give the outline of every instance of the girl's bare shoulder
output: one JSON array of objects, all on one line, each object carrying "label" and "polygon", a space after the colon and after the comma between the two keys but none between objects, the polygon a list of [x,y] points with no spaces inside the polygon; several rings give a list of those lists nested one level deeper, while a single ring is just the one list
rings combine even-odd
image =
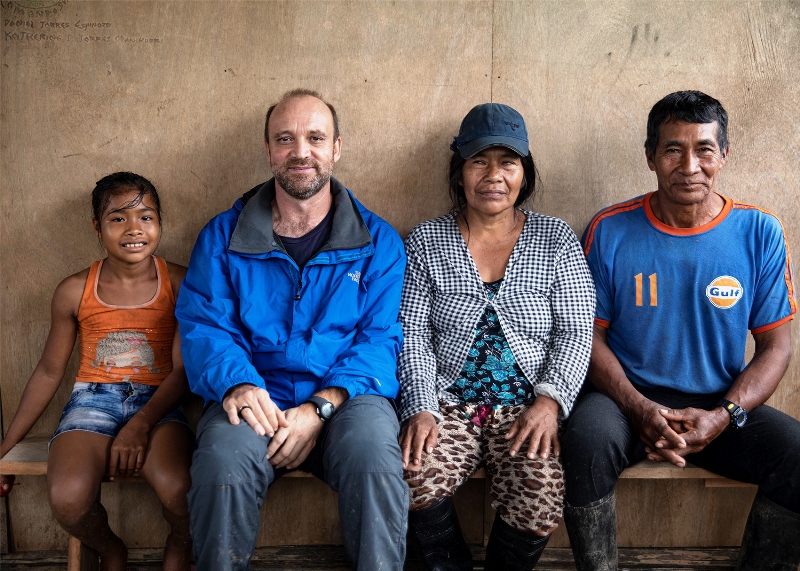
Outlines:
[{"label": "girl's bare shoulder", "polygon": [[88,277],[90,268],[86,269],[71,275],[62,280],[57,287],[54,293],[53,300],[53,306],[68,309],[73,316],[77,316],[78,310]]},{"label": "girl's bare shoulder", "polygon": [[181,284],[187,272],[187,267],[167,261],[167,265],[171,283],[175,295],[177,295]]}]

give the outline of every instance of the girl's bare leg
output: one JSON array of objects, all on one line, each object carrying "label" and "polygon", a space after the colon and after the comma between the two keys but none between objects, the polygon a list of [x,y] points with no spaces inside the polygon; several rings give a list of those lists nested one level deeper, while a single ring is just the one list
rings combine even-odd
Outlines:
[{"label": "girl's bare leg", "polygon": [[170,527],[170,533],[166,542],[163,560],[163,571],[189,571],[192,545],[189,527],[189,519],[187,495],[191,484],[189,470],[194,443],[194,436],[186,426],[177,422],[165,422],[154,427],[150,434],[150,442],[141,474],[154,490],[162,504],[162,512]]},{"label": "girl's bare leg", "polygon": [[99,501],[101,479],[106,474],[112,438],[87,431],[75,430],[61,434],[53,440],[49,451],[47,479],[50,505],[56,519],[65,530],[99,553],[102,571],[126,571],[127,550],[123,542],[109,527],[107,513]]}]

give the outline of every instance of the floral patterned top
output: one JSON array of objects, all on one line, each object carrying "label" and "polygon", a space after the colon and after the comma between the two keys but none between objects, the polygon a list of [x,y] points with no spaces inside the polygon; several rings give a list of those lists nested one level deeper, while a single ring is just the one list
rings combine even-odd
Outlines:
[{"label": "floral patterned top", "polygon": [[[487,305],[484,312],[476,326],[474,343],[470,349],[460,375],[457,379],[447,390],[464,402],[491,405],[510,406],[532,401],[535,397],[532,386],[517,363],[507,341],[496,312],[491,305]],[[494,282],[483,284],[489,301],[495,296],[502,283],[502,279]]]}]

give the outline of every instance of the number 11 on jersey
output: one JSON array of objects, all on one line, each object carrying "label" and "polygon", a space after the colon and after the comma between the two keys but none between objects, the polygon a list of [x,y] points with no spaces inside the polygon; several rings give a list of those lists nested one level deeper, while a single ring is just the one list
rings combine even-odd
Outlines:
[{"label": "number 11 on jersey", "polygon": [[[657,283],[657,274],[654,273],[648,276],[649,284],[649,306],[658,306]],[[636,294],[636,306],[643,306],[643,273],[635,274]]]}]

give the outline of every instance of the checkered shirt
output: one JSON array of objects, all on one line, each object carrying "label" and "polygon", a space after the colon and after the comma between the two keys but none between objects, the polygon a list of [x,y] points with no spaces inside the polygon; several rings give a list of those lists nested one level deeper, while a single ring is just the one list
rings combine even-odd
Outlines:
[{"label": "checkered shirt", "polygon": [[511,254],[501,287],[492,300],[488,299],[480,275],[458,228],[454,214],[449,214],[420,224],[408,236],[405,245],[408,260],[402,293],[400,314],[405,341],[398,363],[400,384],[400,413],[402,421],[421,411],[429,411],[440,421],[439,400],[455,403],[459,400],[446,390],[460,375],[469,349],[473,346],[476,326],[487,305],[494,308],[513,354],[523,372],[534,387],[534,392],[553,398],[559,403],[563,418],[568,415],[585,377],[590,357],[595,300],[594,283],[580,246],[572,230],[562,220],[522,210],[527,220]]}]

